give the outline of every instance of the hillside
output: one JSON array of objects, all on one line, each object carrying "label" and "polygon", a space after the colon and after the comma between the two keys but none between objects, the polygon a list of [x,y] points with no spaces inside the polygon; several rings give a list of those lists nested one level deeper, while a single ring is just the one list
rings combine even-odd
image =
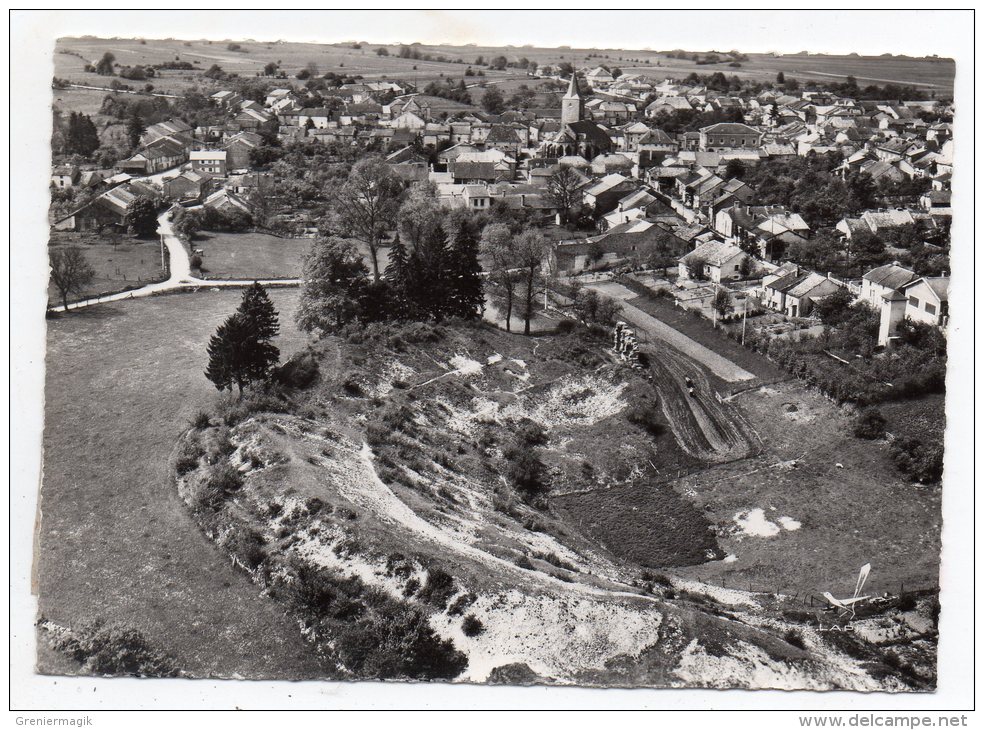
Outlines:
[{"label": "hillside", "polygon": [[[325,676],[650,686],[766,687],[905,691],[935,684],[933,595],[879,603],[848,632],[821,630],[815,614],[787,597],[725,589],[682,577],[679,568],[723,561],[718,533],[694,500],[658,481],[659,474],[711,464],[750,446],[741,414],[722,403],[689,425],[662,386],[613,357],[606,343],[581,332],[531,340],[472,324],[377,327],[313,343],[280,372],[281,386],[222,403],[218,413],[200,415],[174,448],[176,487],[203,530],[292,617],[319,657]],[[581,528],[568,496],[617,488],[647,491],[646,558],[625,557]],[[632,502],[607,502],[608,517],[641,526]],[[703,442],[697,432],[728,434]]]}]

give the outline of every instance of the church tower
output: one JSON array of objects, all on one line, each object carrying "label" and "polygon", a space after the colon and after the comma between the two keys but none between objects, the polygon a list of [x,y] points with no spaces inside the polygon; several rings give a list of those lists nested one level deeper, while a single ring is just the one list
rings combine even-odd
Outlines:
[{"label": "church tower", "polygon": [[576,73],[572,73],[569,88],[562,100],[562,109],[561,122],[563,126],[582,120],[583,116],[583,107],[584,101],[580,89]]}]

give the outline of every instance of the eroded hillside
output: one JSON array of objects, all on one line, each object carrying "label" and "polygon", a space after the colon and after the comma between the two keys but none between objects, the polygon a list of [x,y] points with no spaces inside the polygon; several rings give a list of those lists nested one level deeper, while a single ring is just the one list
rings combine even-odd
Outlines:
[{"label": "eroded hillside", "polygon": [[[666,574],[666,569],[724,558],[704,513],[659,478],[715,458],[697,449],[696,428],[713,430],[724,452],[733,453],[744,422],[727,404],[690,405],[692,415],[681,414],[681,403],[665,404],[667,383],[630,369],[585,332],[535,339],[520,338],[480,325],[432,326],[416,324],[321,340],[283,369],[270,392],[223,403],[219,413],[199,417],[175,449],[177,487],[205,532],[295,617],[304,636],[315,645],[329,678],[408,678],[624,685],[880,689],[901,690],[931,686],[932,673],[900,669],[872,639],[851,635],[832,641],[776,598],[718,588]],[[562,496],[619,485],[652,490],[656,504],[641,532],[633,505],[624,504],[625,520],[636,522],[632,535],[646,542],[647,565],[620,557],[621,552],[590,537],[590,515],[573,515]],[[873,636],[884,628],[932,614],[926,601],[869,619]],[[682,435],[680,423],[697,424]]]}]

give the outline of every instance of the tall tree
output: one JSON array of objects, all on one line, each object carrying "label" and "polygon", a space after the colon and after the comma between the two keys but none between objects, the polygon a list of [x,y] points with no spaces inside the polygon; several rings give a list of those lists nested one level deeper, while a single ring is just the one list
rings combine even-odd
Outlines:
[{"label": "tall tree", "polygon": [[385,162],[377,157],[365,157],[355,164],[344,184],[332,193],[333,198],[331,225],[334,230],[363,241],[369,248],[374,280],[379,281],[378,248],[382,237],[393,226],[402,188],[400,181]]},{"label": "tall tree", "polygon": [[113,75],[114,71],[115,55],[107,51],[98,62],[95,67],[96,73],[103,75]]},{"label": "tall tree", "polygon": [[483,108],[487,113],[497,115],[505,111],[505,102],[502,92],[495,86],[488,86],[482,96],[481,103]]},{"label": "tall tree", "polygon": [[127,138],[131,147],[135,149],[139,146],[141,137],[146,129],[144,121],[136,109],[134,109],[129,117],[126,128]]},{"label": "tall tree", "polygon": [[128,230],[132,233],[139,236],[149,236],[154,234],[158,228],[157,217],[157,207],[152,199],[144,197],[139,197],[130,204],[125,220]]},{"label": "tall tree", "polygon": [[516,265],[521,271],[523,300],[522,305],[522,312],[524,320],[524,334],[529,335],[531,330],[531,322],[535,309],[535,298],[538,290],[542,283],[541,268],[546,249],[546,245],[541,232],[535,229],[528,229],[519,235],[515,243]]},{"label": "tall tree", "polygon": [[481,249],[490,262],[490,277],[494,285],[491,293],[497,304],[501,305],[504,314],[506,331],[511,331],[511,320],[515,303],[515,296],[518,274],[514,269],[513,235],[505,223],[491,223],[484,228],[481,241]]},{"label": "tall tree", "polygon": [[[255,282],[244,290],[239,310],[244,316],[253,328],[257,340],[262,343],[270,343],[279,333],[279,324],[278,315],[266,290],[259,282]],[[273,349],[279,357],[279,352],[275,346]]]},{"label": "tall tree", "polygon": [[391,316],[397,319],[410,319],[415,317],[415,303],[413,299],[413,293],[416,288],[412,276],[407,250],[398,234],[389,250],[389,262],[385,270],[385,277],[389,287],[391,310]]},{"label": "tall tree", "polygon": [[465,209],[456,209],[445,217],[444,226],[447,238],[447,273],[449,278],[448,287],[449,301],[445,304],[449,315],[474,320],[484,308],[484,294],[478,255],[479,248],[478,235],[473,217]]},{"label": "tall tree", "polygon": [[584,180],[571,166],[561,165],[548,179],[546,191],[548,199],[560,210],[562,224],[567,224],[573,213],[580,208],[582,201]]},{"label": "tall tree", "polygon": [[68,122],[68,127],[65,140],[66,151],[71,154],[78,154],[88,157],[101,145],[97,130],[90,117],[81,113],[71,112]]},{"label": "tall tree", "polygon": [[361,317],[363,301],[368,283],[368,270],[354,244],[337,237],[330,236],[316,240],[305,262],[303,276],[304,283],[296,318],[298,326],[305,331],[335,332],[350,322]]},{"label": "tall tree", "polygon": [[95,271],[88,261],[80,248],[72,246],[65,249],[55,248],[51,249],[49,257],[51,270],[51,279],[60,292],[65,310],[68,310],[68,297],[73,294],[81,294],[85,288],[95,278]]},{"label": "tall tree", "polygon": [[237,386],[241,397],[245,387],[253,382],[265,379],[268,373],[269,367],[263,368],[263,358],[257,356],[257,341],[252,326],[244,315],[238,311],[221,323],[207,345],[208,361],[205,374],[218,390],[232,390],[233,386]]}]

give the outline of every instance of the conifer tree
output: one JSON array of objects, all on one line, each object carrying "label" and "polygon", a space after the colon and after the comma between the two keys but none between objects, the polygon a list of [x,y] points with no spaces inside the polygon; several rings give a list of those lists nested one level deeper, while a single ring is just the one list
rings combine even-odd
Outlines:
[{"label": "conifer tree", "polygon": [[415,308],[413,302],[412,293],[414,289],[411,273],[408,252],[398,234],[389,250],[389,262],[385,270],[385,278],[389,285],[390,307],[390,316],[396,319],[409,319],[414,317]]},{"label": "conifer tree", "polygon": [[209,359],[205,375],[219,391],[232,390],[233,386],[238,386],[240,396],[247,385],[259,377],[254,370],[254,360],[252,351],[256,343],[251,327],[244,316],[237,311],[218,327],[207,347]]},{"label": "conifer tree", "polygon": [[253,285],[244,290],[242,299],[238,312],[243,315],[255,338],[255,345],[252,355],[257,372],[263,372],[265,378],[269,373],[270,368],[279,361],[279,349],[271,342],[279,333],[278,315],[264,287],[255,281]]},{"label": "conifer tree", "polygon": [[447,216],[444,223],[448,243],[446,273],[448,278],[446,310],[449,315],[473,320],[484,307],[484,294],[481,276],[481,267],[478,260],[478,235],[474,222],[465,210],[455,210]]}]

